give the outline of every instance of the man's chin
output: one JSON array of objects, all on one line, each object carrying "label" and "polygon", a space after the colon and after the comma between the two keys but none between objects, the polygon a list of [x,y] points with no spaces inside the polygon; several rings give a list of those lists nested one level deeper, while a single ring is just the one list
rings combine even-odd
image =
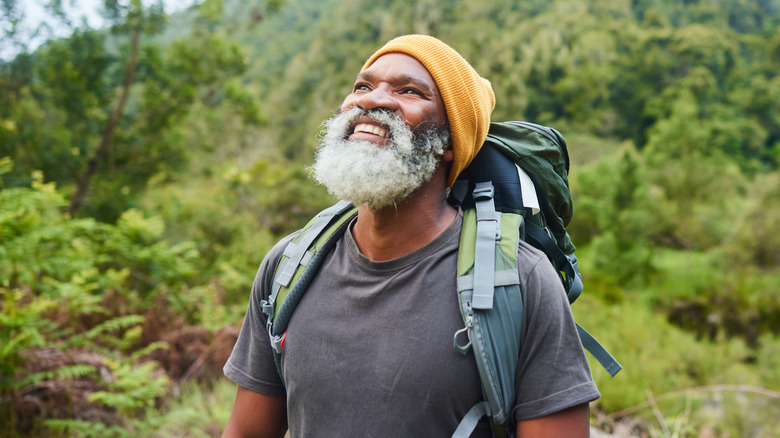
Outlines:
[{"label": "man's chin", "polygon": [[355,205],[364,205],[374,212],[380,212],[384,210],[391,209],[396,210],[414,198],[415,194],[419,192],[419,189],[412,191],[412,193],[405,196],[381,201],[381,202],[358,204],[352,203]]},{"label": "man's chin", "polygon": [[344,190],[344,186],[336,187],[325,185],[329,192],[335,196],[348,201],[357,206],[366,206],[373,211],[378,212],[388,208],[397,206],[403,204],[413,197],[419,190],[420,187],[404,187],[396,185],[385,185],[383,190],[375,190],[371,191],[363,190]]}]

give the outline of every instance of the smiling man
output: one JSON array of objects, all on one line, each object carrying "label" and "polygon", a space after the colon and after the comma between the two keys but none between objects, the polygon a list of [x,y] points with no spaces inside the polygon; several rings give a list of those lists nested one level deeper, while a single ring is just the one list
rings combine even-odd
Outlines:
[{"label": "smiling man", "polygon": [[356,205],[366,204],[376,212],[395,202],[407,199],[412,193],[430,180],[440,164],[449,140],[449,133],[444,105],[436,84],[423,66],[408,54],[391,53],[381,57],[358,76],[353,92],[343,103],[341,113],[326,123],[326,129],[314,168],[316,179],[338,197],[352,201]]},{"label": "smiling man", "polygon": [[[452,48],[431,36],[407,35],[391,41],[369,58],[337,115],[326,123],[313,171],[315,179],[332,193],[359,206],[358,215],[323,262],[289,321],[281,352],[281,377],[276,369],[262,305],[271,293],[271,282],[283,252],[293,235],[282,240],[266,257],[258,272],[239,339],[225,368],[225,375],[239,385],[236,401],[223,437],[282,437],[288,428],[292,437],[450,437],[466,414],[483,396],[473,354],[462,355],[453,348],[453,334],[464,327],[455,293],[457,253],[464,215],[446,202],[448,189],[478,151],[486,137],[495,100],[491,86]],[[569,437],[588,436],[588,402],[598,397],[559,278],[544,254],[521,242],[518,248],[518,266],[524,303],[524,335],[515,382],[517,398],[512,414],[518,436]],[[482,420],[472,436],[491,437],[490,424]]]}]

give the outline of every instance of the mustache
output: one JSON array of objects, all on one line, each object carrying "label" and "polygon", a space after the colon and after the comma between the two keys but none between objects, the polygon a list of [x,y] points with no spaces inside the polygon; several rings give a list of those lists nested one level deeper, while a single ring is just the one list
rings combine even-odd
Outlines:
[{"label": "mustache", "polygon": [[404,118],[387,108],[379,107],[366,110],[356,105],[345,110],[341,106],[331,119],[323,123],[323,128],[333,134],[339,135],[341,140],[347,140],[355,128],[357,120],[363,118],[377,123],[388,130],[387,139],[393,142],[407,138],[415,143],[419,143],[425,140],[425,137],[432,136],[449,138],[450,133],[449,124],[446,122],[439,124],[430,119],[422,121],[419,125],[412,127]]},{"label": "mustache", "polygon": [[374,108],[366,110],[360,107],[354,106],[342,112],[340,108],[338,117],[344,117],[347,123],[345,127],[345,138],[353,131],[358,119],[367,119],[377,123],[388,130],[388,135],[391,140],[398,134],[398,130],[405,127],[411,129],[411,127],[404,121],[402,117],[396,114],[392,110],[382,107]]},{"label": "mustache", "polygon": [[349,138],[358,122],[368,120],[382,127],[387,130],[387,138],[393,146],[411,150],[414,135],[410,126],[401,116],[386,108],[373,108],[368,110],[354,106],[345,110],[341,110],[329,119],[323,122],[319,140],[321,145],[338,142],[349,141]]}]

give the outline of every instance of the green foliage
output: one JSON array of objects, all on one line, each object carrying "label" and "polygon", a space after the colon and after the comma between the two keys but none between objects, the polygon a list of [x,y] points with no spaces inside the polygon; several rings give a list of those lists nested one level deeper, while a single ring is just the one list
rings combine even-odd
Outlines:
[{"label": "green foliage", "polygon": [[[132,345],[136,343],[140,334],[138,325],[144,322],[144,318],[138,315],[124,315],[103,322],[88,330],[84,335],[85,338],[93,341],[97,341],[102,344],[104,343],[121,351],[127,351]],[[110,333],[115,333],[124,332],[124,335],[120,338]]]},{"label": "green foliage", "polygon": [[85,364],[76,364],[74,365],[68,365],[51,370],[36,373],[27,376],[15,385],[19,388],[22,388],[37,384],[44,380],[72,381],[86,376],[90,376],[96,373],[96,370],[94,366]]},{"label": "green foliage", "polygon": [[[55,307],[56,301],[49,299],[39,299],[26,304],[28,297],[26,293],[18,289],[11,289],[5,284],[0,290],[3,300],[0,316],[0,396],[5,396],[12,390],[17,388],[18,383],[16,373],[24,361],[24,352],[32,348],[44,346],[47,342],[49,335],[55,331],[56,327],[54,323],[45,317],[46,312]],[[8,412],[0,411],[2,418],[7,418]]]},{"label": "green foliage", "polygon": [[647,292],[656,299],[654,307],[663,310],[670,322],[693,333],[698,338],[716,342],[723,339],[740,338],[753,348],[757,348],[762,336],[780,333],[778,318],[780,314],[780,303],[773,292],[780,284],[776,275],[764,274],[751,269],[735,267],[732,260],[726,254],[717,252],[701,253],[686,252],[681,253],[665,250],[658,255],[659,267],[664,273],[654,284],[649,285]]},{"label": "green foliage", "polygon": [[[165,346],[144,334],[141,315],[160,305],[184,322],[215,329],[240,320],[257,264],[279,238],[297,229],[334,200],[308,179],[307,170],[322,120],[334,113],[364,61],[378,46],[396,35],[415,32],[437,35],[461,52],[492,84],[498,98],[493,120],[520,119],[553,125],[567,136],[572,158],[571,183],[576,210],[570,229],[585,277],[586,293],[575,311],[627,368],[612,380],[593,367],[603,395],[598,407],[607,412],[639,416],[643,434],[691,436],[704,431],[733,436],[776,435],[777,400],[743,387],[778,388],[778,274],[780,194],[780,4],[775,1],[569,0],[512,2],[451,0],[441,1],[302,0],[253,2],[207,0],[170,19],[180,27],[169,29],[160,5],[131,1],[105,2],[110,32],[79,27],[71,37],[48,42],[38,50],[0,63],[0,158],[0,198],[0,434],[12,436],[18,424],[6,399],[22,390],[51,381],[94,380],[101,385],[92,403],[118,413],[115,422],[89,423],[76,417],[47,420],[47,432],[82,436],[168,436],[217,434],[227,417],[232,390],[192,389],[165,414],[149,406],[168,388],[147,357]],[[30,369],[36,350],[51,347],[61,350],[84,349],[100,353],[105,363],[65,363],[50,369]],[[17,47],[24,48],[16,0],[3,1],[0,18],[11,20],[3,30]],[[71,208],[82,186],[86,188],[83,208]]]},{"label": "green foliage", "polygon": [[732,222],[723,218],[738,217],[743,206],[742,194],[744,190],[745,178],[733,161],[722,150],[712,145],[712,139],[718,125],[712,121],[699,118],[699,107],[689,93],[683,93],[672,105],[670,116],[657,122],[651,129],[647,148],[643,151],[652,170],[649,177],[659,191],[657,208],[664,213],[659,218],[661,231],[653,238],[666,245],[692,249],[705,249],[720,245],[731,235],[729,228]]},{"label": "green foliage", "polygon": [[[665,425],[658,423],[660,417],[671,423],[676,419],[681,430],[688,430],[681,436],[695,436],[696,431],[714,427],[721,433],[735,433],[741,436],[753,436],[748,431],[769,430],[766,425],[773,424],[780,405],[780,393],[765,388],[776,388],[774,380],[762,378],[755,370],[773,366],[775,359],[767,356],[776,346],[776,338],[765,338],[766,352],[762,353],[760,367],[747,365],[756,361],[754,354],[744,343],[736,340],[716,343],[702,342],[670,325],[662,317],[653,314],[641,300],[624,301],[617,304],[607,305],[587,293],[574,306],[575,317],[586,327],[600,327],[598,334],[600,340],[620,361],[625,368],[613,379],[592,359],[591,368],[602,395],[597,407],[616,418],[629,414],[644,419],[645,429],[662,430]],[[751,412],[750,415],[730,415],[735,412]]]},{"label": "green foliage", "polygon": [[[6,181],[15,186],[30,183],[24,173],[42,169],[50,179],[75,191],[70,200],[70,212],[79,211],[84,204],[87,215],[105,221],[114,221],[141,196],[147,181],[159,172],[169,169],[182,169],[188,157],[178,129],[198,100],[217,107],[225,99],[242,108],[243,118],[247,123],[257,123],[257,107],[234,80],[225,92],[223,86],[246,69],[246,61],[241,48],[221,34],[196,27],[191,34],[162,48],[149,38],[163,28],[165,17],[160,4],[145,6],[139,1],[123,2],[107,2],[105,12],[114,35],[111,41],[119,50],[111,50],[104,32],[85,28],[76,30],[71,37],[49,42],[31,57],[13,61],[0,75],[0,83],[7,91],[0,100],[0,156],[11,156],[18,164],[16,173]],[[27,77],[16,74],[16,64],[26,61]]]},{"label": "green foliage", "polygon": [[[763,4],[751,12],[738,1],[715,5],[698,2],[684,6],[663,2],[524,2],[510,5],[499,1],[468,2],[456,0],[435,3],[435,7],[425,2],[324,2],[292,1],[273,22],[259,31],[256,61],[250,68],[251,78],[259,78],[266,101],[274,108],[268,120],[280,133],[272,133],[267,145],[282,149],[288,157],[301,158],[302,147],[309,147],[322,119],[332,113],[349,89],[350,80],[365,58],[388,38],[405,33],[430,33],[447,41],[473,62],[476,69],[491,80],[498,99],[494,119],[522,119],[571,127],[634,142],[639,150],[645,147],[649,128],[665,115],[666,104],[686,88],[692,90],[704,117],[718,124],[710,141],[746,166],[774,165],[768,152],[778,140],[777,107],[758,102],[748,103],[742,90],[753,80],[758,87],[777,76],[777,69],[766,66],[775,45],[764,44],[776,33],[770,23],[780,22],[778,8]],[[750,28],[730,28],[732,15],[762,13],[761,26]]]},{"label": "green foliage", "polygon": [[[206,184],[191,188],[165,186],[151,190],[146,199],[145,208],[158,214],[167,222],[168,236],[173,239],[193,238],[202,257],[199,275],[201,285],[188,292],[196,296],[203,294],[212,298],[205,300],[190,300],[198,305],[216,301],[224,305],[236,305],[243,311],[246,305],[246,294],[251,286],[253,275],[266,252],[282,237],[302,227],[318,212],[335,202],[322,188],[311,181],[303,165],[271,157],[258,159],[250,169],[227,164],[218,175],[211,176]],[[190,309],[188,314],[203,314],[202,310]],[[235,313],[223,307],[218,312]],[[216,174],[218,169],[210,169]]]},{"label": "green foliage", "polygon": [[113,378],[104,381],[107,390],[96,391],[90,395],[88,400],[93,403],[97,403],[116,411],[118,423],[111,425],[105,423],[74,419],[48,419],[43,422],[53,432],[66,436],[95,437],[112,437],[116,438],[144,436],[148,436],[159,426],[153,417],[147,418],[141,414],[153,408],[155,401],[167,393],[168,381],[166,376],[157,374],[156,362],[146,362],[139,365],[128,359],[118,361],[104,358],[104,363]]},{"label": "green foliage", "polygon": [[[78,299],[79,291],[95,292],[115,288],[129,288],[129,295],[147,295],[159,291],[162,286],[174,288],[183,284],[191,273],[197,254],[188,242],[172,245],[156,239],[162,231],[162,223],[157,219],[144,219],[138,211],[131,210],[124,214],[116,226],[98,223],[91,219],[70,219],[58,210],[66,202],[51,184],[39,183],[38,189],[12,188],[1,191],[0,232],[3,241],[0,245],[0,253],[7,257],[0,265],[0,280],[15,288],[23,284],[55,298]],[[81,301],[75,304],[80,306],[88,303]],[[84,307],[85,312],[93,309]]]},{"label": "green foliage", "polygon": [[224,0],[204,0],[198,7],[199,12],[203,18],[213,21],[217,21],[222,15],[224,8]]},{"label": "green foliage", "polygon": [[153,376],[156,370],[154,362],[147,362],[140,365],[136,365],[130,361],[116,361],[105,359],[104,362],[116,380],[106,382],[107,391],[97,391],[90,396],[90,401],[96,401],[107,406],[117,409],[121,416],[133,419],[135,411],[146,409],[154,405],[155,399],[163,395],[167,389],[167,378],[163,376]]},{"label": "green foliage", "polygon": [[[159,375],[156,363],[139,360],[164,344],[152,343],[132,354],[132,350],[139,348],[144,318],[132,312],[142,312],[149,307],[153,297],[176,297],[176,290],[186,287],[198,255],[188,243],[173,245],[159,239],[164,232],[162,220],[146,217],[132,209],[122,216],[116,225],[100,224],[91,219],[72,219],[60,210],[67,203],[52,183],[44,183],[42,175],[35,175],[33,186],[0,189],[0,335],[0,398],[12,400],[19,391],[49,381],[70,381],[101,376],[106,389],[94,392],[92,401],[115,411],[128,428],[90,424],[84,420],[57,420],[49,426],[62,431],[78,431],[87,436],[135,436],[134,432],[149,426],[136,414],[147,408],[166,392],[168,379]],[[109,374],[96,373],[95,364],[75,363],[28,373],[27,361],[33,360],[34,350],[43,347],[97,351],[102,355]],[[14,414],[4,401],[0,418],[9,437],[16,422]],[[3,159],[4,167],[10,167],[10,161]]]},{"label": "green foliage", "polygon": [[780,359],[780,336],[766,334],[759,339],[759,347],[756,356],[756,362],[764,365],[758,369],[762,381],[766,382],[767,387],[772,388],[780,388]]},{"label": "green foliage", "polygon": [[645,163],[632,147],[626,146],[618,159],[607,156],[587,168],[580,169],[572,178],[572,190],[576,205],[576,218],[570,226],[573,239],[578,245],[591,243],[593,247],[593,269],[598,273],[612,277],[620,284],[636,281],[641,284],[646,282],[654,271],[650,238],[654,225],[654,216],[646,209],[651,203],[650,187],[647,181]]},{"label": "green foliage", "polygon": [[769,175],[761,175],[751,182],[747,191],[751,196],[745,203],[730,228],[731,241],[727,244],[727,250],[732,262],[754,265],[764,269],[774,269],[780,264],[780,237],[776,231],[776,226],[780,213],[780,175],[774,173]]},{"label": "green foliage", "polygon": [[205,388],[193,383],[182,385],[180,395],[174,398],[165,409],[147,412],[149,417],[156,416],[160,418],[156,422],[159,426],[154,435],[170,437],[183,436],[197,438],[206,438],[219,436],[230,415],[235,397],[236,388],[234,384],[226,379],[221,379],[212,387]]}]

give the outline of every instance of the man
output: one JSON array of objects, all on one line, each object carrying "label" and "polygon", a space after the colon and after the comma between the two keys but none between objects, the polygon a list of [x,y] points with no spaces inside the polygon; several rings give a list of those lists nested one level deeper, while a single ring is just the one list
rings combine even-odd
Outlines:
[{"label": "man", "polygon": [[[462,214],[446,202],[448,188],[476,154],[485,139],[495,99],[490,85],[454,50],[435,38],[410,34],[391,41],[368,59],[336,116],[327,122],[313,175],[335,195],[359,205],[359,215],[323,263],[294,312],[285,335],[281,362],[284,384],[276,371],[260,302],[269,296],[271,279],[290,236],[278,244],[263,261],[255,281],[247,314],[235,349],[223,371],[239,386],[234,408],[223,437],[281,437],[289,427],[292,437],[324,436],[450,437],[467,411],[483,397],[473,354],[464,356],[453,349],[453,334],[464,327],[455,293],[456,265]],[[588,402],[598,398],[561,283],[545,255],[522,242],[518,249],[518,266],[524,298],[524,337],[516,378],[517,398],[513,414],[518,436],[569,437],[588,436],[589,420]],[[491,436],[489,424],[483,420],[472,436]]]}]

